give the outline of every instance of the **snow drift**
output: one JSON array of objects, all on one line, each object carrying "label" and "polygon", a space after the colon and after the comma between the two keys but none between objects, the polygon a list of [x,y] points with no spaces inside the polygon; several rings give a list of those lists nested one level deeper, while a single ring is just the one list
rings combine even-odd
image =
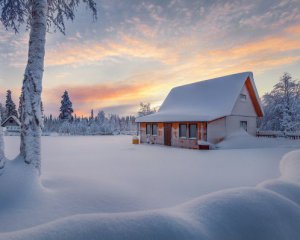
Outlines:
[{"label": "snow drift", "polygon": [[63,218],[44,224],[18,231],[1,233],[0,239],[72,239],[76,240],[85,239],[158,239],[220,239],[224,240],[241,239],[245,240],[286,239],[300,239],[300,151],[294,151],[284,156],[280,164],[281,176],[277,179],[266,181],[254,187],[238,188],[215,192],[174,207],[173,208],[123,213],[107,213],[79,214]]},{"label": "snow drift", "polygon": [[270,138],[260,137],[262,138],[255,137],[249,134],[245,131],[245,130],[241,129],[240,130],[226,137],[223,141],[216,145],[217,150],[218,149],[235,149],[256,148],[272,148],[275,146],[288,148],[299,147],[299,141],[295,140],[292,141],[288,139],[284,138]]}]

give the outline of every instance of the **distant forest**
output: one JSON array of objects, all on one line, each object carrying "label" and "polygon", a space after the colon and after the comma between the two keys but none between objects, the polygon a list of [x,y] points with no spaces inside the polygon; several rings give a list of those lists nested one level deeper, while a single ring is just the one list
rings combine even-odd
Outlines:
[{"label": "distant forest", "polygon": [[[58,117],[48,116],[44,115],[43,133],[46,134],[54,133],[70,135],[104,135],[127,134],[135,134],[137,131],[137,125],[135,122],[136,117],[143,116],[156,112],[156,109],[151,107],[151,103],[140,103],[138,112],[134,115],[124,116],[120,116],[116,114],[109,114],[100,109],[95,115],[92,109],[89,117],[79,117],[74,114],[73,105],[68,93],[66,90],[61,97],[61,104]],[[279,81],[274,85],[272,90],[261,97],[264,110],[264,117],[258,120],[258,129],[262,130],[279,131],[287,133],[300,131],[300,82],[292,77],[289,73],[284,73],[279,79]],[[3,122],[8,116],[14,116],[18,118],[20,114],[20,105],[17,111],[16,105],[12,99],[12,94],[11,90],[7,90],[6,96],[5,105],[0,103],[0,113]],[[41,103],[41,109],[43,114],[43,106]]]}]

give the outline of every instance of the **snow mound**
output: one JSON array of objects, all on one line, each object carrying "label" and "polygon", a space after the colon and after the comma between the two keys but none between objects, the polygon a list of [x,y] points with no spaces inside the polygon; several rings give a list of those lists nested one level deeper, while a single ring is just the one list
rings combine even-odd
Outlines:
[{"label": "snow mound", "polygon": [[294,151],[283,157],[280,165],[281,177],[260,184],[256,187],[237,188],[215,192],[171,208],[155,210],[124,213],[108,213],[78,214],[19,231],[0,233],[0,239],[23,239],[44,239],[48,240],[67,239],[79,240],[84,239],[103,239],[107,240],[128,239],[132,240],[139,239],[185,239],[190,240],[194,239],[227,240],[237,239],[250,240],[264,240],[268,239],[281,240],[300,239],[300,186],[299,181],[300,159],[300,151]]},{"label": "snow mound", "polygon": [[256,137],[248,134],[245,130],[241,129],[241,130],[234,133],[226,137],[223,141],[216,145],[217,150],[218,149],[235,149],[256,148],[271,148],[278,147],[278,146],[290,148],[294,147],[298,147],[300,146],[300,142],[297,140],[293,140],[282,138],[272,138]]},{"label": "snow mound", "polygon": [[32,166],[24,163],[22,159],[18,157],[18,158],[12,161],[6,161],[6,165],[1,174],[0,189],[1,189],[0,194],[1,203],[3,208],[8,208],[11,206],[13,207],[16,203],[21,201],[22,205],[28,203],[33,202],[33,199],[41,197],[44,189],[40,182],[38,177],[37,172]]},{"label": "snow mound", "polygon": [[293,151],[289,153],[284,156],[280,163],[280,170],[282,177],[288,179],[296,181],[300,183],[300,151],[296,150],[298,151]]}]

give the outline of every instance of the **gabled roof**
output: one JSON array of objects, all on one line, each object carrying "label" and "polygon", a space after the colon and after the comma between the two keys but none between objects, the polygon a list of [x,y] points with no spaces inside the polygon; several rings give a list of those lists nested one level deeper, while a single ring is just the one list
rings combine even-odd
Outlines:
[{"label": "gabled roof", "polygon": [[191,121],[211,121],[222,117],[231,115],[234,106],[244,85],[247,83],[247,88],[249,92],[257,114],[258,116],[262,116],[263,112],[260,100],[255,85],[252,72],[244,72],[235,74],[189,84],[173,88],[170,92],[157,113],[137,118],[136,122],[158,122]]},{"label": "gabled roof", "polygon": [[20,127],[21,124],[19,120],[16,116],[12,115],[8,117],[1,123],[1,126],[5,125],[5,124],[8,120],[12,118]]}]

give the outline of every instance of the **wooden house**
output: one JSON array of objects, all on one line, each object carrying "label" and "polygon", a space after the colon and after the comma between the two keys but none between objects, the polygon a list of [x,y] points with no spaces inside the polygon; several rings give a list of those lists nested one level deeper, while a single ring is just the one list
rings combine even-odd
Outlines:
[{"label": "wooden house", "polygon": [[3,127],[5,135],[17,135],[21,132],[20,131],[21,124],[18,118],[14,116],[10,116],[4,120],[1,124],[1,127]]},{"label": "wooden house", "polygon": [[173,88],[164,101],[158,112],[135,119],[139,123],[140,143],[149,143],[188,148],[203,149],[208,149],[210,144],[215,144],[223,140],[227,136],[242,129],[252,135],[256,135],[257,127],[257,118],[263,116],[263,110],[254,81],[252,72],[245,72],[193,83]]}]

